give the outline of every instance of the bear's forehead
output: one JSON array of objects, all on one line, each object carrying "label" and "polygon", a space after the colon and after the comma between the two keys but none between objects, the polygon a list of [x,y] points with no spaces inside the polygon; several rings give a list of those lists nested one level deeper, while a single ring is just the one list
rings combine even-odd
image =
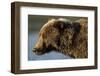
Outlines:
[{"label": "bear's forehead", "polygon": [[58,18],[60,19],[56,19],[59,21],[67,23],[65,22],[69,23],[72,23],[72,21],[68,19],[62,18]]},{"label": "bear's forehead", "polygon": [[61,31],[61,30],[64,31],[66,29],[73,28],[74,29],[78,29],[76,30],[80,29],[78,28],[80,25],[80,24],[76,22],[77,23],[72,23],[68,21],[65,22],[65,19],[63,22],[63,19],[52,19],[50,20],[42,26],[41,31],[40,29],[40,33],[46,32],[47,31],[51,29],[52,28],[54,28]]},{"label": "bear's forehead", "polygon": [[57,23],[57,20],[53,19],[51,20],[50,20],[42,26],[41,31],[40,29],[41,32],[46,29],[54,26],[55,23]]},{"label": "bear's forehead", "polygon": [[61,25],[59,24],[65,24],[63,23],[67,24],[71,24],[72,22],[70,20],[63,18],[59,18],[57,19],[52,19],[50,20],[42,26],[41,30],[43,30],[49,27],[57,27]]}]

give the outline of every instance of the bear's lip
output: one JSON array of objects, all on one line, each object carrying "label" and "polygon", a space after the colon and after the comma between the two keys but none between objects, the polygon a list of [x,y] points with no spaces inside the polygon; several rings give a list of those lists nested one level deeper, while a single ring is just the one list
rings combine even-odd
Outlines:
[{"label": "bear's lip", "polygon": [[44,53],[36,51],[35,54],[38,55],[43,55]]},{"label": "bear's lip", "polygon": [[32,53],[35,53],[37,55],[43,55],[45,53],[40,51],[39,51],[34,48],[32,51],[34,52]]}]

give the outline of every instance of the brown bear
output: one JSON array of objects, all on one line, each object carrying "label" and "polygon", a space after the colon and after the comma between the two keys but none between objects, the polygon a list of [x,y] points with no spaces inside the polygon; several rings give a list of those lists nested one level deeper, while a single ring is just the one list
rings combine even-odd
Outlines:
[{"label": "brown bear", "polygon": [[64,54],[65,55],[69,55],[70,57],[77,58],[87,58],[88,56],[88,44],[87,40],[88,40],[87,24],[87,20],[85,19],[80,19],[72,22],[72,21],[66,19],[60,18],[58,19],[53,19],[49,20],[46,24],[44,24],[40,31],[39,35],[39,39],[36,44],[35,47],[34,49],[33,47],[33,51],[38,55],[41,55],[49,52],[53,50],[57,50],[56,51]]}]

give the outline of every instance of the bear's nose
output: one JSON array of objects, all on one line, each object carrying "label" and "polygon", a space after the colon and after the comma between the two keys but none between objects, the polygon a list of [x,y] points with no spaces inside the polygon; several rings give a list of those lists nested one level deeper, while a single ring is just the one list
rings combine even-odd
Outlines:
[{"label": "bear's nose", "polygon": [[33,48],[32,51],[35,52],[38,50],[35,48]]}]

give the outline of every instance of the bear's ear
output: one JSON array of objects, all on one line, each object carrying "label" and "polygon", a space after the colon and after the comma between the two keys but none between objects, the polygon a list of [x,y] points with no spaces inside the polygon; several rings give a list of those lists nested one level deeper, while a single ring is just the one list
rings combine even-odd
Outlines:
[{"label": "bear's ear", "polygon": [[71,24],[71,20],[64,18],[60,18],[56,20],[64,22],[67,23],[65,22],[70,22]]},{"label": "bear's ear", "polygon": [[55,21],[57,19],[51,18],[53,19],[49,18],[48,21],[48,22],[51,21]]},{"label": "bear's ear", "polygon": [[74,28],[74,31],[79,32],[81,28],[81,27],[80,23],[76,22],[73,22],[72,24]]},{"label": "bear's ear", "polygon": [[81,26],[87,26],[88,22],[88,20],[83,18],[81,19],[79,19],[74,22],[76,22],[80,23]]}]

